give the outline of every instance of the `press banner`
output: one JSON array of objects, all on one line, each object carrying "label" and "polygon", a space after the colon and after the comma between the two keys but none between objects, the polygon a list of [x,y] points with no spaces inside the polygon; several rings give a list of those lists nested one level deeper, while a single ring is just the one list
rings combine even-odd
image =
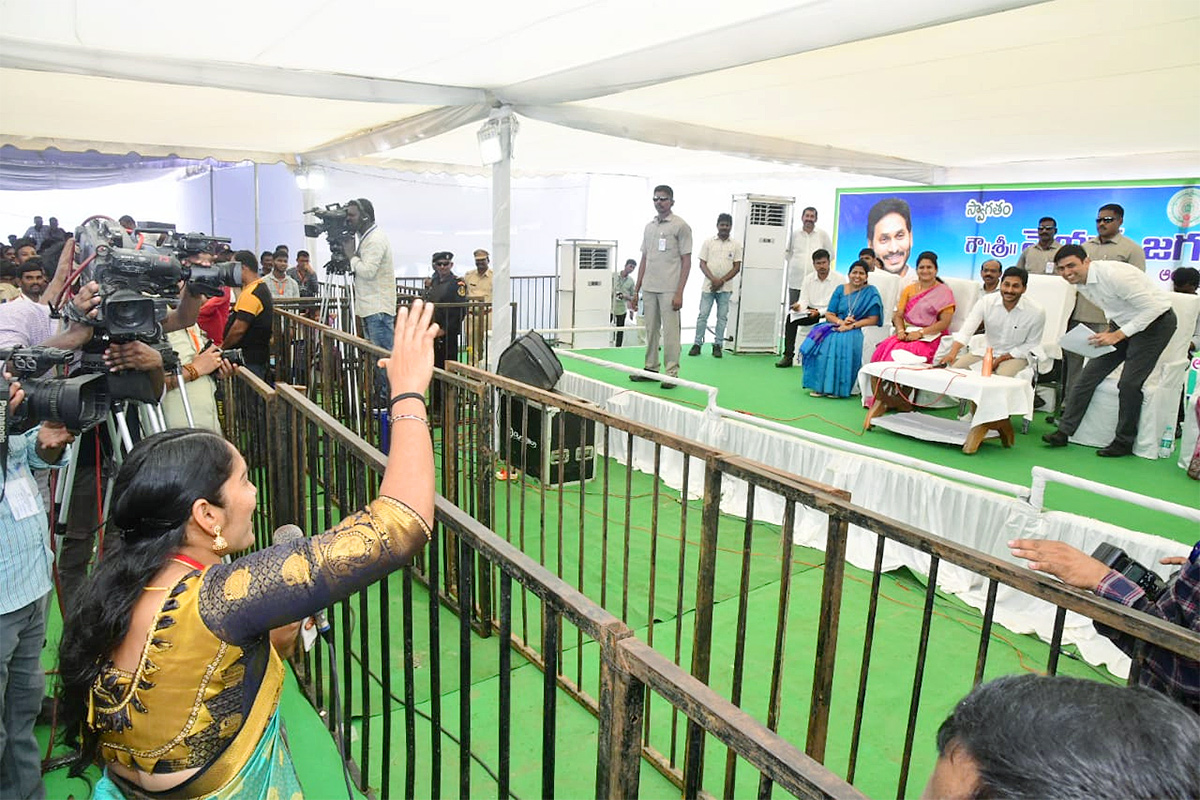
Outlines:
[{"label": "press banner", "polygon": [[[938,253],[941,276],[975,277],[982,262],[995,257],[1006,267],[1015,265],[1020,252],[1037,241],[1037,222],[1043,215],[1056,218],[1058,244],[1081,243],[1095,234],[1097,210],[1106,203],[1117,203],[1125,208],[1123,234],[1140,243],[1145,253],[1148,273],[1169,288],[1171,271],[1180,266],[1200,267],[1200,178],[1173,181],[1126,183],[949,186],[932,189],[908,187],[838,190],[835,235],[838,269],[843,272],[864,246],[874,248],[888,270],[899,273],[906,265],[915,270],[917,254],[928,249]],[[904,230],[905,209],[911,218],[911,228]],[[868,220],[876,223],[868,231]]]}]

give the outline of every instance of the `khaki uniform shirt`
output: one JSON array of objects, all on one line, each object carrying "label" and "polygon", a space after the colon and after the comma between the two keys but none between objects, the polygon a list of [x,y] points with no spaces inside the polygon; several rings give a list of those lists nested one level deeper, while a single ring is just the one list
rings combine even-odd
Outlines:
[{"label": "khaki uniform shirt", "polygon": [[1022,251],[1017,260],[1016,266],[1024,269],[1030,274],[1054,274],[1054,266],[1053,259],[1060,246],[1056,241],[1046,250],[1036,243]]},{"label": "khaki uniform shirt", "polygon": [[641,288],[644,293],[675,293],[679,288],[682,256],[692,254],[692,232],[690,226],[679,216],[672,214],[660,221],[656,215],[646,226],[643,238],[642,251],[646,258],[646,265]]},{"label": "khaki uniform shirt", "polygon": [[463,280],[466,285],[468,298],[474,300],[482,300],[490,303],[492,299],[493,287],[493,273],[491,269],[482,274],[476,269],[472,269],[463,276]]}]

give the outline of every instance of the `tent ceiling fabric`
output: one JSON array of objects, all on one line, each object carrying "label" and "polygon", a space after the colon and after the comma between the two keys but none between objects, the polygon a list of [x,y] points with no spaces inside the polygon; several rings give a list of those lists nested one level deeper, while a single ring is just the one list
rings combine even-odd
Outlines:
[{"label": "tent ceiling fabric", "polygon": [[[966,169],[1050,160],[1158,165],[1200,162],[1200,107],[1193,95],[1200,78],[1200,6],[1195,0],[1155,0],[1135,8],[1118,0],[910,0],[901,8],[892,0],[760,0],[739,4],[716,0],[656,6],[630,0],[565,0],[560,4],[460,2],[452,6],[368,3],[355,15],[329,0],[247,3],[213,0],[204,6],[205,19],[226,19],[218,52],[208,37],[187,35],[198,23],[190,7],[130,0],[119,7],[64,0],[0,0],[0,144],[235,159],[479,166],[474,129],[490,104],[510,103],[523,118],[514,168],[526,173],[595,171],[647,174],[676,167],[697,173],[758,172],[762,165],[834,169],[933,183]],[[153,20],[157,36],[131,31],[129,20]]]}]

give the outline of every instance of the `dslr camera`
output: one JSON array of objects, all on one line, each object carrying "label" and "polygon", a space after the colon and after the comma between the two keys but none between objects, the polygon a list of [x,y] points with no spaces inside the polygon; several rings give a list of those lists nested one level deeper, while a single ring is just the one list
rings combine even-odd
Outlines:
[{"label": "dslr camera", "polygon": [[331,258],[324,268],[328,274],[344,275],[350,273],[350,261],[344,251],[344,243],[354,240],[355,232],[348,223],[347,206],[334,202],[323,207],[317,207],[303,212],[315,216],[318,220],[317,224],[306,223],[304,227],[306,237],[316,238],[324,234],[331,250]]},{"label": "dslr camera", "polygon": [[20,383],[26,397],[15,413],[8,410],[9,380],[0,376],[0,434],[6,438],[8,433],[21,433],[44,421],[61,423],[73,431],[85,431],[102,422],[109,412],[110,403],[107,376],[103,374],[86,374],[73,377],[38,377],[54,368],[67,365],[73,358],[70,350],[39,346],[0,349],[0,361],[8,362],[7,368]]},{"label": "dslr camera", "polygon": [[1152,603],[1168,589],[1168,582],[1163,580],[1158,574],[1130,557],[1124,550],[1109,543],[1101,543],[1092,554],[1092,557],[1100,561],[1110,568],[1120,573],[1142,588],[1146,596]]}]

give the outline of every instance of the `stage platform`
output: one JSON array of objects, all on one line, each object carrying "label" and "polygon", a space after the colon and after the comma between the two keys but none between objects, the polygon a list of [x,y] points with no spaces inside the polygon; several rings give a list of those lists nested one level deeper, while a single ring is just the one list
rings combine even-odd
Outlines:
[{"label": "stage platform", "polygon": [[[1036,412],[1028,433],[1020,434],[1020,418],[1013,419],[1017,432],[1014,448],[1004,448],[996,441],[987,441],[974,455],[966,455],[955,445],[923,441],[876,428],[863,432],[862,425],[866,410],[857,395],[847,399],[813,398],[801,386],[802,369],[799,365],[784,369],[775,368],[776,355],[739,355],[726,351],[723,359],[712,358],[708,344],[700,356],[689,358],[685,342],[680,377],[717,388],[717,405],[782,425],[875,449],[883,463],[894,453],[1024,487],[1030,486],[1032,467],[1039,466],[1193,508],[1200,506],[1200,483],[1189,479],[1173,458],[1154,461],[1131,456],[1119,459],[1100,459],[1093,448],[1076,445],[1055,449],[1041,443],[1041,435],[1052,430],[1043,411]],[[1189,545],[1197,540],[1197,525],[1177,517],[1083,491],[1052,484],[1045,495],[1045,507]],[[703,410],[708,399],[704,393],[682,387],[666,390],[653,383],[631,383],[624,373],[568,358],[561,359],[568,374],[560,388],[572,393],[572,375],[604,383],[616,389],[659,398],[679,407]],[[620,348],[575,351],[581,354],[632,367],[642,367],[643,349],[637,345]],[[956,409],[940,409],[926,412],[945,417],[956,417]],[[799,474],[804,474],[786,464],[776,464]]]}]

